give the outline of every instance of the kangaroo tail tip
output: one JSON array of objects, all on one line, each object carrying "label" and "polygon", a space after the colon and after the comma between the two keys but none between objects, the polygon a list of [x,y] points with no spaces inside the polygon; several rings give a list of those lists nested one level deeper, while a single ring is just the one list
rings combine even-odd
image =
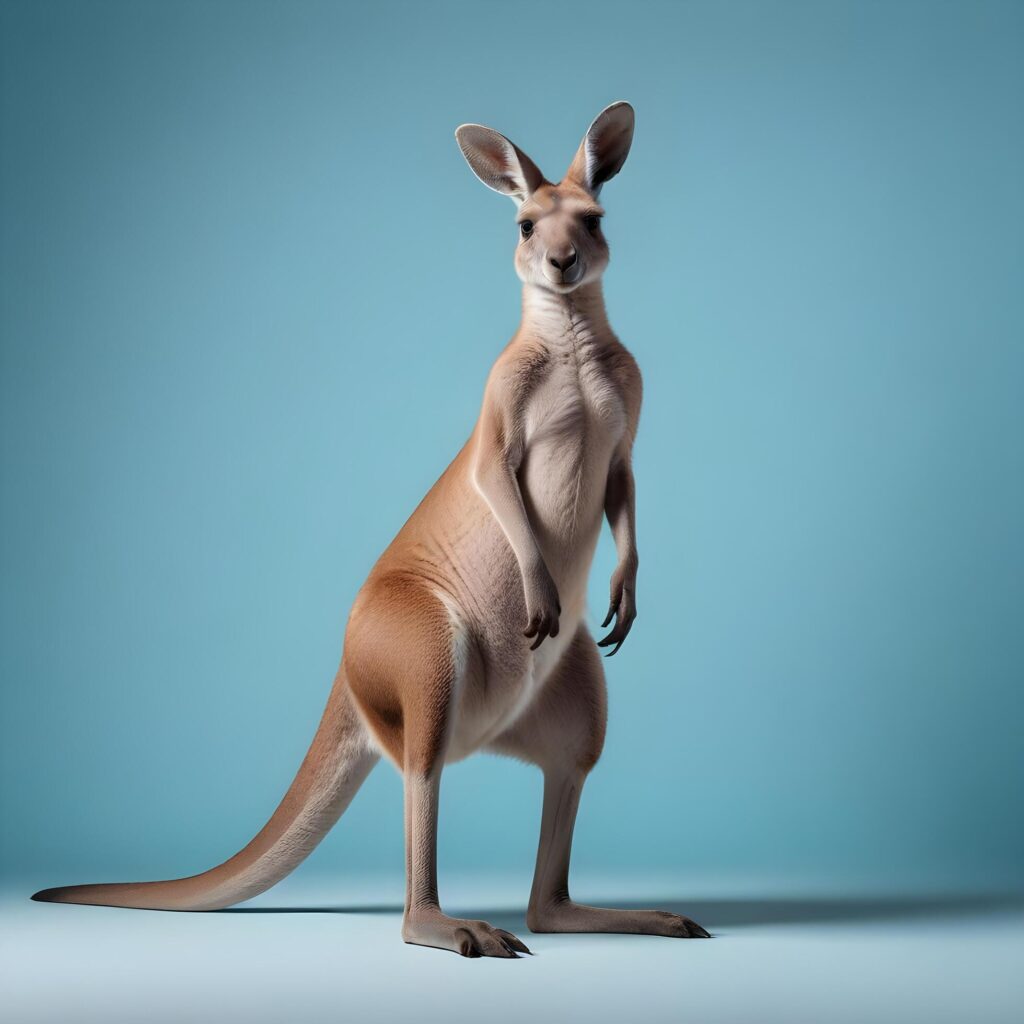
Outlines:
[{"label": "kangaroo tail tip", "polygon": [[63,888],[49,888],[38,891],[31,896],[31,901],[42,902],[62,902],[62,896]]},{"label": "kangaroo tail tip", "polygon": [[66,886],[49,888],[38,891],[31,896],[31,901],[53,903],[76,903],[89,902],[86,898],[90,895],[88,890],[96,887],[78,885]]}]

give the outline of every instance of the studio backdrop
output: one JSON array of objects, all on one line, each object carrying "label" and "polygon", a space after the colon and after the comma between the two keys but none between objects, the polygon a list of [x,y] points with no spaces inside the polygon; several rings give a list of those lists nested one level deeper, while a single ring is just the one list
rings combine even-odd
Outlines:
[{"label": "studio backdrop", "polygon": [[[4,9],[0,196],[2,528],[2,870],[45,882],[164,877],[200,870],[234,852],[262,825],[302,760],[340,658],[345,615],[373,562],[469,434],[489,367],[519,320],[512,206],[473,181],[452,136],[459,122],[489,123],[522,144],[549,176],[560,176],[591,117],[617,98],[635,105],[638,129],[628,168],[603,191],[612,260],[605,284],[612,324],[644,370],[646,400],[635,452],[640,543],[639,618],[623,651],[608,663],[611,728],[578,823],[577,870],[751,874],[885,884],[1010,879],[1023,863],[1024,407],[1022,7],[1018,4],[644,3],[518,4],[39,3]],[[539,815],[540,774],[522,765],[485,758],[444,775],[441,868],[530,870]],[[402,870],[401,782],[384,763],[304,870]],[[593,572],[590,623],[603,617],[614,553],[606,536]]]}]

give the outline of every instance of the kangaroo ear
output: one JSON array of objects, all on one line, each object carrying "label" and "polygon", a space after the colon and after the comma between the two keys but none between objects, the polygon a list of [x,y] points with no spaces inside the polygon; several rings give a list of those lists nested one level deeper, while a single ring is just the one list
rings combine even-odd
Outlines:
[{"label": "kangaroo ear", "polygon": [[499,133],[489,128],[474,124],[463,124],[456,129],[456,139],[470,167],[481,181],[490,188],[509,196],[521,205],[544,181],[544,177],[532,160],[509,140]]},{"label": "kangaroo ear", "polygon": [[593,122],[580,145],[566,176],[581,185],[596,197],[604,183],[620,171],[628,155],[633,137],[635,114],[630,103],[619,101],[605,108]]}]

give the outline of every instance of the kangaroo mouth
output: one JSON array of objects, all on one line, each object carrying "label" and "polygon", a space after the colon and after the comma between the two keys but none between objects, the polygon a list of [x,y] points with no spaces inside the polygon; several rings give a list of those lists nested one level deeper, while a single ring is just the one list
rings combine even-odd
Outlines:
[{"label": "kangaroo mouth", "polygon": [[582,261],[578,260],[565,271],[559,271],[549,266],[544,268],[544,276],[551,287],[559,291],[571,291],[581,283],[585,273],[585,268]]}]

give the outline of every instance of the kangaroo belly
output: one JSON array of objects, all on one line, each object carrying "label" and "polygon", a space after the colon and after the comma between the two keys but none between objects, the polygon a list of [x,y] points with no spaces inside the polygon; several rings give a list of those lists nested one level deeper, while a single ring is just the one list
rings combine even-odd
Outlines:
[{"label": "kangaroo belly", "polygon": [[[466,669],[457,684],[457,694],[446,753],[447,762],[458,761],[485,747],[510,727],[529,707],[548,679],[575,635],[582,615],[563,614],[558,637],[546,639],[536,651],[529,651],[529,642],[523,637],[521,628],[515,630],[519,641],[506,659],[498,660],[487,654],[471,653],[462,661]],[[468,632],[457,633],[456,643],[470,649],[474,641]]]}]

